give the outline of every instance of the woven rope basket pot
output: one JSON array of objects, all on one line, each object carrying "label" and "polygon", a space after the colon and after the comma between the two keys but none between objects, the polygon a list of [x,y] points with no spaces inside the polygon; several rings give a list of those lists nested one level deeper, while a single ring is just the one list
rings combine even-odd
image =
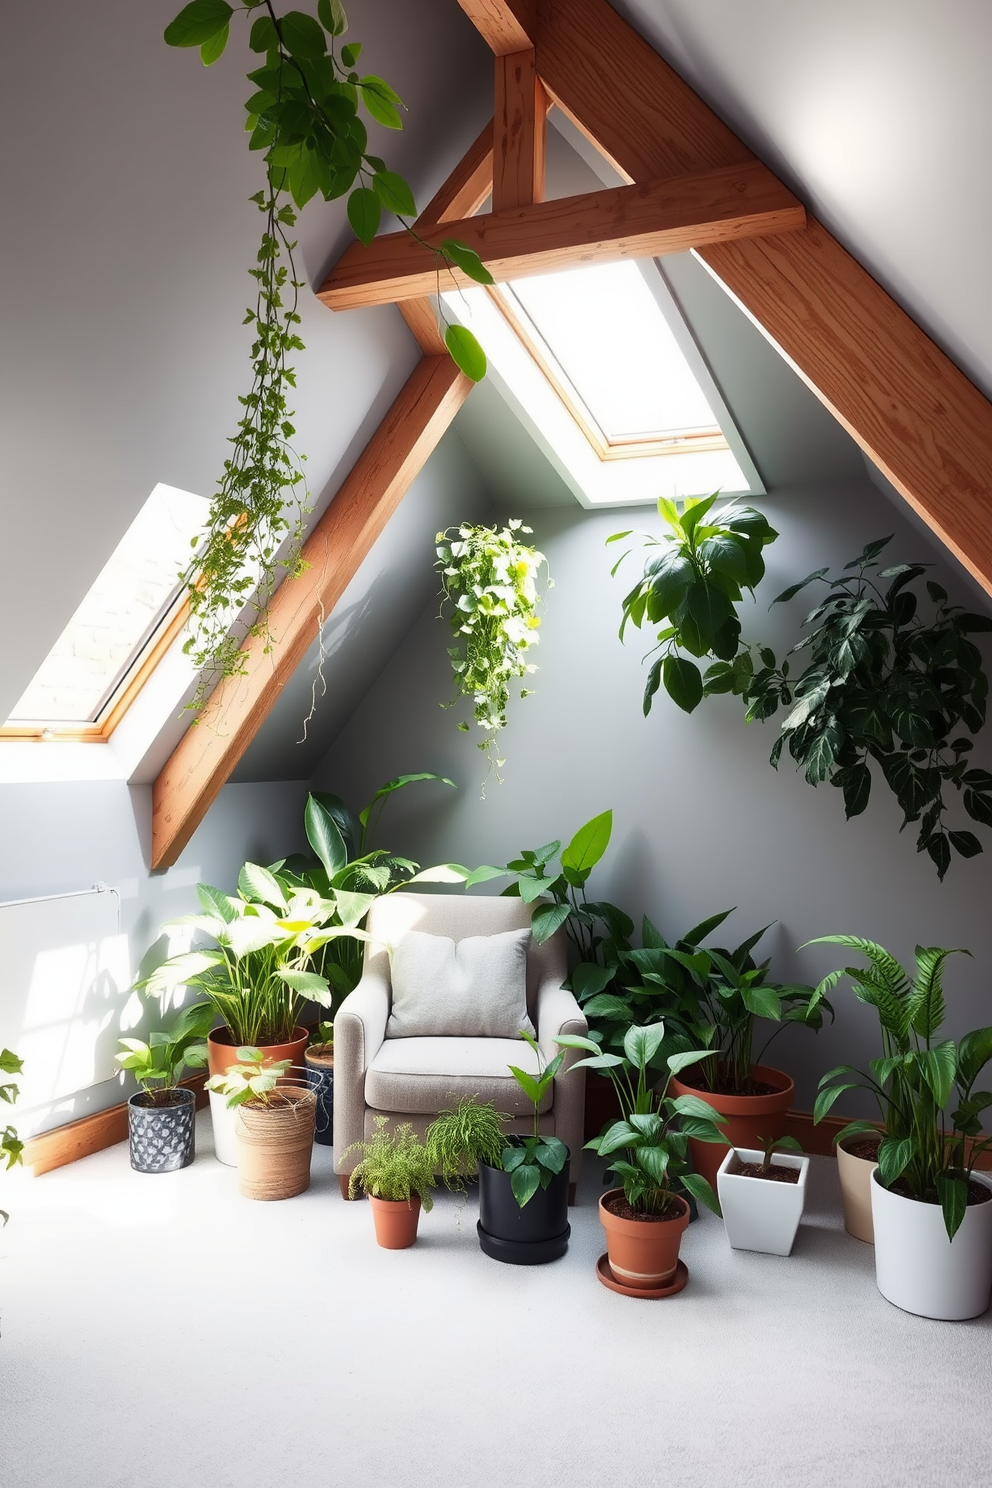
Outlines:
[{"label": "woven rope basket pot", "polygon": [[281,1084],[270,1102],[252,1101],[237,1108],[238,1182],[239,1192],[247,1198],[266,1201],[287,1199],[302,1193],[309,1187],[316,1106],[316,1094],[304,1085]]}]

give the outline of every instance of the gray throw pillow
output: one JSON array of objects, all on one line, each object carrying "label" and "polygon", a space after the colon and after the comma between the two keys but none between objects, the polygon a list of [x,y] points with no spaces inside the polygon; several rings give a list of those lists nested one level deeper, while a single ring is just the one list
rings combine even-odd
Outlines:
[{"label": "gray throw pillow", "polygon": [[386,1031],[386,1038],[445,1036],[519,1038],[522,1030],[534,1035],[526,1004],[526,957],[531,935],[529,927],[492,935],[469,937],[456,942],[450,938],[409,930],[391,952],[392,1008]]}]

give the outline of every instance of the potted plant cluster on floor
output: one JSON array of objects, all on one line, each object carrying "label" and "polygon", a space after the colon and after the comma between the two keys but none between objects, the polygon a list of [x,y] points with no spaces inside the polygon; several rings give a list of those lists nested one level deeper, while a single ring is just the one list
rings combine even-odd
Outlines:
[{"label": "potted plant cluster on floor", "polygon": [[785,1256],[791,1253],[805,1204],[809,1160],[793,1137],[767,1139],[760,1149],[731,1149],[721,1163],[718,1174],[718,1195],[731,1248]]},{"label": "potted plant cluster on floor", "polygon": [[[860,952],[869,960],[869,968],[844,968],[824,980],[832,986],[844,975],[851,979],[858,997],[878,1010],[884,1050],[867,1073],[844,1065],[823,1077],[818,1112],[821,1118],[843,1091],[858,1087],[870,1089],[881,1105],[886,1122],[871,1183],[877,1285],[883,1297],[906,1311],[937,1319],[964,1319],[984,1314],[992,1296],[992,1180],[974,1170],[977,1159],[992,1148],[992,1140],[981,1132],[981,1114],[992,1105],[992,1090],[975,1090],[976,1082],[992,1057],[992,1026],[968,1033],[958,1042],[938,1037],[944,1020],[943,968],[951,949],[917,947],[915,977],[878,944],[855,937],[835,936],[820,938]],[[859,1121],[844,1130],[865,1128]]]},{"label": "potted plant cluster on floor", "polygon": [[389,1130],[389,1118],[377,1114],[374,1118],[375,1131],[367,1141],[355,1144],[345,1152],[359,1151],[363,1155],[349,1177],[349,1198],[355,1198],[361,1191],[368,1197],[373,1216],[377,1244],[385,1249],[407,1249],[415,1243],[421,1209],[429,1213],[433,1206],[432,1190],[435,1180],[434,1160],[426,1145],[419,1139],[410,1123],[401,1123]]},{"label": "potted plant cluster on floor", "polygon": [[137,1172],[152,1173],[171,1172],[191,1164],[195,1156],[195,1092],[178,1084],[185,1069],[205,1067],[207,1060],[206,1036],[213,1018],[213,1009],[208,1002],[184,1008],[170,1032],[154,1031],[147,1042],[122,1036],[116,1060],[121,1069],[131,1071],[141,1089],[127,1100],[130,1162]]},{"label": "potted plant cluster on floor", "polygon": [[315,1093],[308,1087],[289,1078],[290,1061],[271,1062],[261,1049],[241,1048],[237,1050],[238,1063],[207,1081],[208,1089],[224,1097],[228,1108],[236,1115],[235,1129],[239,1192],[251,1199],[271,1201],[294,1197],[309,1188],[316,1102]]},{"label": "potted plant cluster on floor", "polygon": [[686,1153],[690,1137],[704,1143],[723,1143],[712,1108],[695,1094],[668,1095],[673,1075],[707,1056],[707,1050],[687,1051],[667,1057],[669,1074],[659,1088],[651,1085],[655,1073],[649,1069],[665,1038],[665,1026],[661,1023],[648,1027],[632,1027],[625,1038],[625,1055],[602,1052],[594,1040],[567,1034],[557,1040],[563,1047],[584,1050],[588,1056],[572,1067],[604,1071],[615,1085],[623,1117],[586,1146],[611,1162],[606,1181],[615,1176],[622,1186],[611,1189],[599,1201],[600,1217],[607,1237],[607,1252],[597,1263],[598,1278],[607,1287],[627,1295],[648,1298],[666,1297],[683,1290],[689,1273],[678,1255],[682,1236],[690,1221],[690,1208],[684,1193],[690,1193],[719,1215],[721,1208],[709,1182],[690,1168]]}]

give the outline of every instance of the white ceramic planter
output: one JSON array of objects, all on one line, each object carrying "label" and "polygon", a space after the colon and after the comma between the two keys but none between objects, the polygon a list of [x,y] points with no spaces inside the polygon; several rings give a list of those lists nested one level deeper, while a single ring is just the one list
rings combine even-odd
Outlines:
[{"label": "white ceramic planter", "polygon": [[777,1152],[772,1160],[777,1164],[797,1169],[800,1177],[795,1184],[744,1176],[734,1170],[742,1163],[762,1162],[764,1154],[760,1150],[732,1148],[723,1160],[717,1173],[717,1190],[731,1248],[788,1256],[791,1252],[804,1208],[809,1161],[809,1157]]},{"label": "white ceramic planter", "polygon": [[[871,1188],[877,1287],[883,1297],[906,1312],[941,1320],[961,1320],[979,1316],[988,1309],[992,1292],[992,1202],[969,1207],[953,1242],[948,1238],[940,1206],[909,1199],[883,1188],[874,1170]],[[992,1189],[992,1181],[983,1173],[974,1173],[973,1178]]]},{"label": "white ceramic planter", "polygon": [[208,1092],[216,1159],[224,1164],[233,1167],[238,1166],[238,1147],[235,1133],[238,1111],[227,1107],[227,1096],[213,1091]]}]

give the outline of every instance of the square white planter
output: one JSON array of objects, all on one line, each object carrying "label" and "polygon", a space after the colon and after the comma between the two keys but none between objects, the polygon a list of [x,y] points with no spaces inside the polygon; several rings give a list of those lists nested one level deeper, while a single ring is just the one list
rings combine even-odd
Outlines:
[{"label": "square white planter", "polygon": [[799,1170],[799,1179],[795,1184],[740,1175],[740,1163],[760,1163],[765,1155],[759,1150],[731,1148],[721,1164],[717,1176],[718,1195],[731,1247],[785,1256],[790,1254],[804,1209],[809,1158],[787,1153],[776,1153],[773,1162]]}]

